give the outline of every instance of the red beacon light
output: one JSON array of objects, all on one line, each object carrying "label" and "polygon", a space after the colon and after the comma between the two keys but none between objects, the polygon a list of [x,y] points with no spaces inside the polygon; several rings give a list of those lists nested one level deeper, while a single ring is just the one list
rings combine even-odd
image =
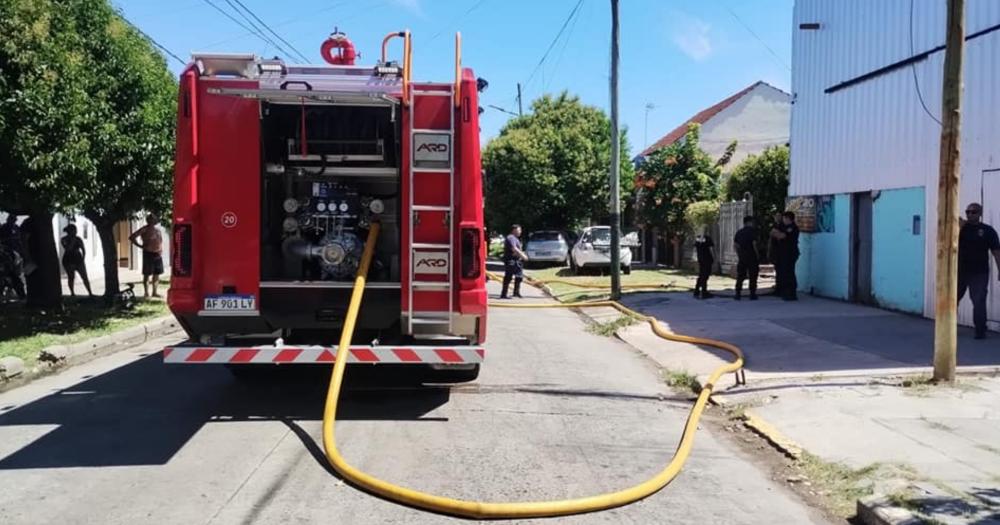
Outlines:
[{"label": "red beacon light", "polygon": [[[334,65],[354,65],[358,55],[352,42],[345,33],[338,31],[335,27],[335,31],[323,43],[321,47],[321,57],[328,63]],[[335,49],[337,54],[332,54]]]}]

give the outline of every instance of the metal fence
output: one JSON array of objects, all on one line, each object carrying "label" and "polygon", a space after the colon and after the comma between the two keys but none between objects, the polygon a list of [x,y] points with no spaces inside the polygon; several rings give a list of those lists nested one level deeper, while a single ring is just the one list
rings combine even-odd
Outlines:
[{"label": "metal fence", "polygon": [[734,235],[743,225],[743,217],[753,214],[753,204],[751,196],[747,195],[743,201],[725,202],[720,205],[719,219],[714,229],[717,253],[719,260],[720,271],[724,274],[734,274],[738,259],[733,240]]}]

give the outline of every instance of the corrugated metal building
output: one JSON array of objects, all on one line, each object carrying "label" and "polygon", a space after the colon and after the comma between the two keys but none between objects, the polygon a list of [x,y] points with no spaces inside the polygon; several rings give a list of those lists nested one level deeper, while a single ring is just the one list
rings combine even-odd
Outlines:
[{"label": "corrugated metal building", "polygon": [[[898,310],[933,316],[937,193],[941,99],[947,2],[940,0],[797,0],[794,10],[791,147],[791,196],[815,196],[817,232],[802,235],[802,253],[797,270],[801,289],[820,295],[876,304]],[[1000,228],[1000,29],[1000,0],[967,0],[962,137],[960,208],[973,201],[984,202],[984,221]],[[992,330],[1000,329],[1000,289],[994,275],[991,284],[989,310]],[[971,306],[966,299],[958,311],[963,324],[971,324]]]}]

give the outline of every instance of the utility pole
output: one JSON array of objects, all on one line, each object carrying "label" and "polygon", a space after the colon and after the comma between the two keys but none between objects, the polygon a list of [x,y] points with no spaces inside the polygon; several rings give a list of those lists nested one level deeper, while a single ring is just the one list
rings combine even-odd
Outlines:
[{"label": "utility pole", "polygon": [[619,46],[619,25],[618,0],[611,0],[612,28],[610,89],[611,117],[611,134],[610,199],[611,211],[610,215],[611,239],[611,300],[617,300],[621,298],[620,265],[620,229],[621,225],[620,208],[620,182],[620,154],[618,92]]},{"label": "utility pole", "polygon": [[962,87],[962,67],[964,47],[964,0],[948,0],[946,48],[944,67],[938,198],[935,331],[934,352],[934,381],[954,382],[957,358],[957,250],[959,231],[959,218],[958,203],[960,176],[960,111]]},{"label": "utility pole", "polygon": [[517,90],[518,112],[518,116],[523,116],[522,95],[521,84],[517,82]]}]

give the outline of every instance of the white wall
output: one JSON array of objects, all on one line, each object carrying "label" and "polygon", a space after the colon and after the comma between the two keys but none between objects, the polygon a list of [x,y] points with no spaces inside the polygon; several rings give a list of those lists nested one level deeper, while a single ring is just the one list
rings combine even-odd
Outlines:
[{"label": "white wall", "polygon": [[[932,116],[940,119],[943,51],[932,54],[927,59],[830,94],[824,89],[943,44],[946,16],[944,1],[913,0],[912,49],[910,44],[910,0],[796,0],[793,21],[793,97],[790,195],[818,195],[921,186],[926,187],[925,315],[933,315],[938,163],[940,127],[921,106],[917,85]],[[983,175],[983,170],[1000,167],[1000,31],[967,42],[962,115],[962,161],[961,210],[969,201],[983,199],[988,219],[1000,224],[1000,173]],[[1000,23],[1000,0],[967,0],[966,29],[967,35]],[[994,277],[991,286],[991,319],[1000,319],[1000,290]],[[971,308],[966,301],[959,313],[963,323],[971,322]],[[799,30],[801,23],[820,23],[819,30]]]},{"label": "white wall", "polygon": [[705,122],[701,128],[700,145],[712,158],[717,159],[724,153],[727,146],[734,140],[738,141],[737,150],[726,169],[730,170],[751,154],[758,154],[769,147],[788,143],[791,110],[790,95],[762,82],[734,103]]}]

